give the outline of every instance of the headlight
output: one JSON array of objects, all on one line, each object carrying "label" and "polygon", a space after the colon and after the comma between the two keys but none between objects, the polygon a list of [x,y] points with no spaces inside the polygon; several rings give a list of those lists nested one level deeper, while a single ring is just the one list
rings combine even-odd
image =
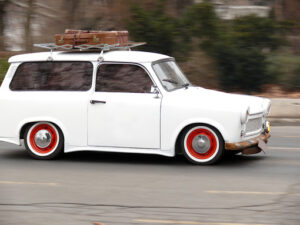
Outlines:
[{"label": "headlight", "polygon": [[268,121],[267,120],[264,124],[263,128],[264,128],[265,133],[270,133],[271,128],[270,127],[270,122]]},{"label": "headlight", "polygon": [[241,124],[243,124],[247,123],[249,115],[250,115],[250,108],[248,107],[246,111],[241,113]]}]

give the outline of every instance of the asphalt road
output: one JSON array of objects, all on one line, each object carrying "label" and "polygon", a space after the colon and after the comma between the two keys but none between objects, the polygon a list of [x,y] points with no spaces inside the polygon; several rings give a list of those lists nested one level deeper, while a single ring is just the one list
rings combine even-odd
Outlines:
[{"label": "asphalt road", "polygon": [[22,148],[0,142],[0,225],[90,225],[94,222],[107,225],[114,224],[154,224],[198,224],[219,225],[288,224],[295,225],[300,224],[300,127],[273,127],[268,153],[249,156],[236,156],[224,159],[220,164],[211,166],[195,166],[188,163],[181,157],[171,158],[150,155],[97,153],[91,152],[66,154],[60,160],[50,161],[44,161],[32,160]]}]

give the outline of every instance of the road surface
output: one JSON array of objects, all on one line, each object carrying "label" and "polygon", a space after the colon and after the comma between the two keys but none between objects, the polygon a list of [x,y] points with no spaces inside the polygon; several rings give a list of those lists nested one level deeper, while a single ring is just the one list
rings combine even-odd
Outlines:
[{"label": "road surface", "polygon": [[40,161],[31,159],[21,147],[0,142],[0,225],[91,225],[96,221],[98,225],[131,224],[152,225],[163,224],[193,224],[226,225],[288,224],[295,225],[300,224],[300,127],[273,127],[267,155],[262,153],[251,156],[236,156],[224,159],[220,164],[211,166],[195,166],[187,163],[183,157],[169,158],[161,156],[130,154],[97,153],[93,152],[75,153],[66,154],[61,159],[53,161]]}]

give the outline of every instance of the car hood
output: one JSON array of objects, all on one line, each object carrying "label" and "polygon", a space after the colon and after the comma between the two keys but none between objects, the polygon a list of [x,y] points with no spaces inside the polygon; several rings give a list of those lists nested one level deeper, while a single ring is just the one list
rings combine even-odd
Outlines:
[{"label": "car hood", "polygon": [[265,98],[239,94],[234,94],[211,90],[199,87],[189,87],[185,89],[183,88],[173,92],[180,99],[186,102],[191,103],[199,102],[201,105],[205,105],[205,107],[212,107],[221,108],[229,110],[240,111],[244,111],[250,108],[250,114],[262,113],[268,111],[270,104],[270,100]]}]

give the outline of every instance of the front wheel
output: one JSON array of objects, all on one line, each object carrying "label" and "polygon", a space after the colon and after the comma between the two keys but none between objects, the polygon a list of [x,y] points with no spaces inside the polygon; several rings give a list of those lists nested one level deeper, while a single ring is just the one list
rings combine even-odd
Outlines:
[{"label": "front wheel", "polygon": [[63,150],[63,141],[64,143],[62,132],[54,124],[46,122],[40,122],[36,123],[30,127],[28,127],[25,133],[24,140],[25,146],[29,155],[36,159],[52,159],[58,156]]},{"label": "front wheel", "polygon": [[184,155],[189,161],[195,164],[202,165],[212,164],[220,160],[223,154],[224,148],[224,142],[222,137],[218,131],[213,128],[203,125],[198,125],[189,128],[184,132],[181,138],[181,148]]}]

